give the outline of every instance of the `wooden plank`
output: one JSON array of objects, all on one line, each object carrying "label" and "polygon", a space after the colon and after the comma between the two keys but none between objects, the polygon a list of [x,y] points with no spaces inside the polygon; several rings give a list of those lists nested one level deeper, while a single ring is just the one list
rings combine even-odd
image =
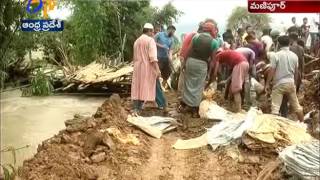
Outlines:
[{"label": "wooden plank", "polygon": [[64,91],[74,86],[75,84],[76,83],[72,83],[70,84],[61,90]]}]

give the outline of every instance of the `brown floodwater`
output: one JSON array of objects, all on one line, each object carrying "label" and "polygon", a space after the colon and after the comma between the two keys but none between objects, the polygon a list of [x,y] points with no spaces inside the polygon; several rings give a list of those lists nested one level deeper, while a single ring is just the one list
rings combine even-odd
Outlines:
[{"label": "brown floodwater", "polygon": [[[21,97],[21,92],[17,90],[8,92],[1,93],[1,150],[11,146],[15,148],[19,148],[30,144],[30,147],[21,149],[16,151],[17,162],[17,166],[22,165],[23,160],[30,158],[36,151],[38,144],[56,134],[62,129],[64,128],[64,121],[73,118],[74,113],[87,116],[91,116],[107,97],[66,96],[31,97]],[[12,152],[1,152],[1,164],[8,163],[13,163]]]}]

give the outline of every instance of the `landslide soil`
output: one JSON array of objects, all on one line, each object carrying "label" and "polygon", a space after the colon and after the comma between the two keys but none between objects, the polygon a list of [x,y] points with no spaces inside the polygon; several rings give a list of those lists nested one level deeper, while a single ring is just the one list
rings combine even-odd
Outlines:
[{"label": "landslide soil", "polygon": [[[116,94],[107,99],[92,117],[83,117],[75,116],[74,119],[66,121],[66,128],[53,137],[45,141],[38,147],[38,151],[34,157],[24,162],[23,167],[19,169],[19,173],[22,179],[37,179],[41,180],[46,179],[72,179],[138,180],[207,180],[218,179],[225,180],[256,179],[258,175],[263,169],[267,168],[268,164],[276,161],[276,155],[262,152],[253,152],[240,145],[239,146],[233,145],[243,159],[241,161],[236,157],[228,155],[226,148],[214,152],[208,147],[204,147],[191,150],[176,150],[171,147],[178,138],[186,139],[199,136],[204,133],[206,127],[211,127],[214,123],[207,120],[189,118],[191,117],[187,114],[177,116],[182,125],[176,131],[166,134],[160,139],[153,138],[127,123],[126,119],[131,107],[130,99],[121,99]],[[121,142],[116,136],[105,133],[105,130],[111,127],[118,129],[122,135],[133,134],[136,136],[140,143],[137,145]],[[178,104],[178,101],[175,93],[167,93],[167,98],[169,101],[169,110],[175,110]],[[143,115],[163,115],[161,111],[156,110],[152,108],[147,108]],[[268,179],[280,179],[279,167]],[[95,158],[98,154],[100,158]]]}]

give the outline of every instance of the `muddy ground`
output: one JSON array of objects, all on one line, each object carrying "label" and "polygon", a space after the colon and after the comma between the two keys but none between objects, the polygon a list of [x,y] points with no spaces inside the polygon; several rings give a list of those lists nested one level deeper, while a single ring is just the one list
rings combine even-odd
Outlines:
[{"label": "muddy ground", "polygon": [[[192,119],[187,114],[181,115],[178,119],[183,125],[179,127],[176,131],[166,134],[160,139],[156,139],[149,136],[126,122],[127,115],[130,112],[131,106],[129,99],[120,99],[120,97],[115,95],[107,100],[103,104],[92,117],[85,117],[75,116],[74,119],[66,121],[66,128],[53,137],[43,142],[38,148],[37,154],[31,159],[24,162],[23,167],[19,169],[19,173],[22,179],[34,180],[53,179],[80,179],[123,180],[176,180],[221,179],[225,180],[256,179],[262,171],[266,172],[266,179],[282,179],[280,171],[281,167],[277,162],[276,154],[261,152],[254,152],[241,145],[232,145],[228,147],[220,149],[214,152],[208,147],[190,150],[176,150],[171,147],[178,138],[189,139],[187,138],[196,137],[204,133],[206,127],[211,127],[215,122],[199,119]],[[176,94],[168,93],[169,104],[170,110],[176,109],[177,104]],[[151,108],[147,108],[144,113],[147,115],[161,115],[162,112]],[[118,130],[118,133],[109,133],[110,127]],[[266,171],[269,168],[270,172]]]}]

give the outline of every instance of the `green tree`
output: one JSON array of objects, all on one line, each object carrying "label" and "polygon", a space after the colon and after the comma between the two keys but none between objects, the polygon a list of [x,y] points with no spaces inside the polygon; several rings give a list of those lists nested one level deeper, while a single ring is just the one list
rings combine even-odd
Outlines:
[{"label": "green tree", "polygon": [[177,21],[179,17],[184,13],[178,10],[173,6],[171,2],[167,3],[162,9],[156,8],[154,8],[153,21],[154,24],[166,25],[170,25]]},{"label": "green tree", "polygon": [[24,14],[23,8],[23,4],[19,1],[7,0],[2,0],[0,3],[0,87],[3,88],[5,80],[9,77],[8,69],[14,65],[17,60],[17,55],[22,56],[21,50],[19,54],[14,49],[17,44],[13,42],[18,39],[14,38],[17,34],[20,21]]},{"label": "green tree", "polygon": [[84,65],[87,64],[98,58],[100,56],[105,56],[115,58],[120,54],[122,59],[131,60],[132,57],[133,47],[134,41],[138,38],[141,33],[143,24],[147,22],[158,23],[166,25],[170,24],[172,19],[176,20],[181,13],[170,3],[160,10],[156,8],[151,7],[149,1],[93,1],[71,0],[69,1],[73,8],[73,13],[70,19],[71,37],[70,43],[73,45],[73,51],[76,63]]},{"label": "green tree", "polygon": [[245,26],[250,25],[255,29],[259,31],[263,31],[261,30],[268,27],[270,27],[270,25],[271,19],[269,15],[265,14],[253,14],[248,12],[246,7],[237,7],[233,9],[232,13],[229,17],[228,19],[227,28],[229,28],[235,31],[240,27],[245,28]]}]

